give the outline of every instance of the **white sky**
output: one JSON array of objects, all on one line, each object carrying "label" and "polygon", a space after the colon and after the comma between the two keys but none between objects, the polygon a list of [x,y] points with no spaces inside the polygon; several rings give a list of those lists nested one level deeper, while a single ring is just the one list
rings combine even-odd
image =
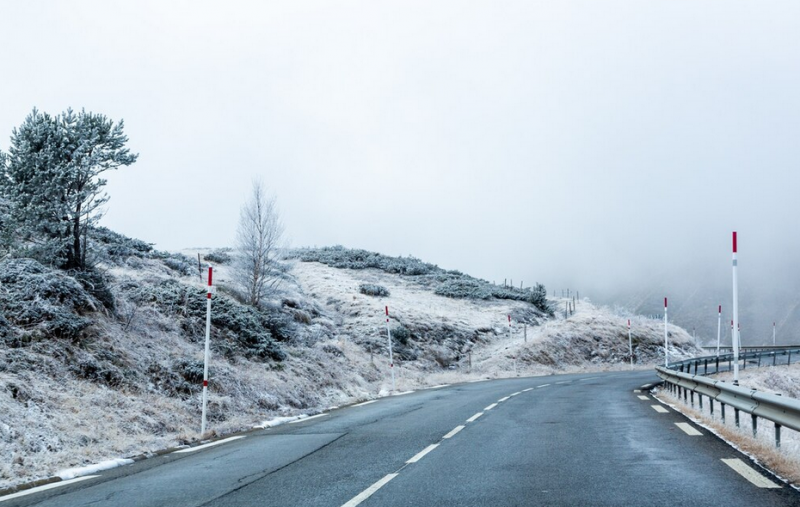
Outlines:
[{"label": "white sky", "polygon": [[8,149],[8,138],[34,106],[54,114],[72,106],[125,120],[130,148],[141,155],[137,164],[109,175],[107,227],[167,249],[231,245],[241,203],[257,175],[277,197],[293,246],[342,245],[419,258],[491,280],[543,281],[553,288],[635,284],[642,276],[679,271],[685,267],[729,277],[730,230],[740,230],[743,262],[774,266],[777,252],[785,259],[800,258],[800,198],[800,1],[499,1],[181,2],[32,1],[0,5],[0,149]]}]

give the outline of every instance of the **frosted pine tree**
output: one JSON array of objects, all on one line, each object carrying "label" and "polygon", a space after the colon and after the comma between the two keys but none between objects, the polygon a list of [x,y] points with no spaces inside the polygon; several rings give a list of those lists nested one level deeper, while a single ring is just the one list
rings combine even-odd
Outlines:
[{"label": "frosted pine tree", "polygon": [[66,269],[85,269],[89,230],[101,217],[100,208],[109,198],[102,190],[107,181],[99,177],[103,172],[132,164],[138,156],[124,147],[128,140],[123,132],[124,122],[114,123],[103,115],[84,111],[77,113],[70,109],[56,117],[34,109],[21,126],[13,131],[10,148],[0,181],[0,194],[8,200],[10,209],[10,222],[15,234],[15,247],[25,254]]}]

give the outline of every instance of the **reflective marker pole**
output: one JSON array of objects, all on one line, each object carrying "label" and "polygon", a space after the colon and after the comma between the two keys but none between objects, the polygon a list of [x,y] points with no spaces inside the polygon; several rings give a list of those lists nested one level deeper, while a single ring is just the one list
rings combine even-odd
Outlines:
[{"label": "reflective marker pole", "polygon": [[631,330],[631,326],[630,319],[628,319],[628,326],[629,344],[630,364],[631,368],[633,368],[633,360],[632,345]]},{"label": "reflective marker pole", "polygon": [[737,233],[734,231],[732,235],[732,268],[733,282],[732,286],[733,290],[733,327],[734,333],[732,333],[733,337],[733,352],[734,376],[733,385],[739,385],[739,335],[738,296],[737,259]]},{"label": "reflective marker pole", "polygon": [[719,305],[718,310],[718,334],[717,345],[716,356],[719,357],[720,348],[721,332],[721,305]]},{"label": "reflective marker pole", "polygon": [[669,358],[668,349],[668,335],[667,326],[668,322],[667,309],[667,299],[665,296],[664,301],[664,326],[665,348],[665,367],[668,367]]},{"label": "reflective marker pole", "polygon": [[208,378],[208,369],[210,350],[210,338],[211,316],[212,281],[212,272],[213,268],[209,265],[208,270],[207,310],[206,323],[204,359],[204,371],[203,380],[202,403],[201,435],[205,434],[206,430],[207,414],[207,400]]},{"label": "reflective marker pole", "polygon": [[389,317],[388,306],[385,306],[386,320],[387,331],[389,354],[390,363],[390,367],[392,382],[392,391],[396,391],[395,380],[395,376],[393,368],[393,356],[391,335],[390,331],[389,322]]}]

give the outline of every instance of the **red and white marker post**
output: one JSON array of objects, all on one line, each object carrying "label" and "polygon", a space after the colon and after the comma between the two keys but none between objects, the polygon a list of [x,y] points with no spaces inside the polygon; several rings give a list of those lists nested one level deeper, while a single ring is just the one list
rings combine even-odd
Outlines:
[{"label": "red and white marker post", "polygon": [[668,345],[668,332],[667,328],[668,322],[667,308],[668,310],[667,301],[667,296],[664,299],[664,327],[665,349],[665,367],[668,367],[669,360]]},{"label": "red and white marker post", "polygon": [[733,345],[734,385],[739,385],[739,348],[740,342],[738,306],[738,301],[737,252],[737,234],[735,230],[732,234],[732,272],[733,282],[732,286],[733,290],[733,329],[735,330],[732,341]]},{"label": "red and white marker post", "polygon": [[392,382],[392,389],[393,393],[396,389],[395,382],[395,376],[393,366],[393,356],[392,343],[389,322],[389,315],[388,306],[385,306],[386,322],[387,329],[388,345],[390,365],[391,376]]},{"label": "red and white marker post", "polygon": [[212,290],[212,276],[213,268],[209,265],[208,270],[207,309],[205,338],[204,361],[203,390],[202,393],[202,408],[201,435],[205,434],[206,430],[207,416],[207,402],[208,376],[210,349],[211,306]]},{"label": "red and white marker post", "polygon": [[720,348],[721,334],[721,305],[719,305],[718,308],[718,334],[717,341],[716,356],[719,357]]},{"label": "red and white marker post", "polygon": [[628,319],[627,323],[628,327],[629,343],[630,365],[632,369],[633,367],[633,358],[632,345],[631,328],[631,324],[630,319]]}]

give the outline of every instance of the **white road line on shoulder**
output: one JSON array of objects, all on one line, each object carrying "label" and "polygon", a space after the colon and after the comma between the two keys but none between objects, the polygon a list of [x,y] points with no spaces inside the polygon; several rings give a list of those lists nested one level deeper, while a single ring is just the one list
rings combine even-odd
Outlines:
[{"label": "white road line on shoulder", "polygon": [[498,403],[494,403],[484,408],[484,411],[486,411],[490,410],[494,408],[498,405]]},{"label": "white road line on shoulder", "polygon": [[439,444],[432,444],[427,447],[414,456],[406,462],[408,464],[415,463],[439,446]]},{"label": "white road line on shoulder", "polygon": [[368,405],[376,402],[379,400],[371,400],[369,401],[363,402],[352,406],[357,407]]},{"label": "white road line on shoulder", "polygon": [[466,427],[463,425],[459,425],[443,437],[443,439],[448,439],[453,437],[454,436],[463,429]]},{"label": "white road line on shoulder", "polygon": [[723,462],[751,483],[760,488],[781,488],[781,486],[769,480],[747,465],[739,459],[733,458],[735,459],[722,459]]},{"label": "white road line on shoulder", "polygon": [[548,383],[549,384],[545,384],[537,386],[537,388],[541,388],[546,387],[552,385]]},{"label": "white road line on shoulder", "polygon": [[69,480],[56,482],[49,484],[33,488],[16,493],[0,497],[0,502],[22,497],[44,491],[78,482],[98,477],[101,477],[98,475],[89,475]]},{"label": "white road line on shoulder", "polygon": [[633,390],[633,393],[641,393],[641,390],[637,389]]},{"label": "white road line on shoulder", "polygon": [[651,405],[651,406],[656,412],[661,413],[668,413],[668,410],[663,407],[660,405]]},{"label": "white road line on shoulder", "polygon": [[173,452],[173,454],[180,453],[189,453],[194,452],[226,443],[244,438],[244,436],[236,436],[214,442],[209,443],[194,447],[179,450]]},{"label": "white road line on shoulder", "polygon": [[318,418],[324,417],[328,415],[328,414],[324,413],[326,414],[318,414],[313,416],[307,417],[289,422],[289,424],[294,424],[303,422]]},{"label": "white road line on shoulder", "polygon": [[430,387],[429,389],[433,390],[434,389],[438,389],[442,388],[447,387],[450,385],[448,384],[441,384],[443,385],[438,385]]},{"label": "white road line on shoulder", "polygon": [[467,419],[467,422],[473,422],[483,415],[483,412],[480,412]]},{"label": "white road line on shoulder", "polygon": [[678,427],[688,435],[693,436],[702,436],[702,433],[687,423],[680,422],[682,423],[675,423]]},{"label": "white road line on shoulder", "polygon": [[527,392],[532,390],[535,388],[528,388],[526,389],[525,389],[521,392]]},{"label": "white road line on shoulder", "polygon": [[642,395],[636,396],[639,398],[637,399],[644,400],[649,400],[650,398],[646,396]]},{"label": "white road line on shoulder", "polygon": [[401,396],[411,394],[415,392],[414,390],[409,390],[409,391],[394,393],[390,395],[392,396]]},{"label": "white road line on shoulder", "polygon": [[651,384],[646,384],[641,386],[641,389],[648,389],[653,385]]},{"label": "white road line on shoulder", "polygon": [[468,381],[468,383],[474,383],[487,381],[490,379],[478,379],[474,380]]},{"label": "white road line on shoulder", "polygon": [[504,397],[498,400],[498,403],[501,403],[508,400],[511,397],[507,396],[505,397]]},{"label": "white road line on shoulder", "polygon": [[346,503],[341,506],[343,507],[356,507],[371,496],[382,487],[398,475],[398,473],[393,473],[387,475],[375,483],[355,497]]}]

